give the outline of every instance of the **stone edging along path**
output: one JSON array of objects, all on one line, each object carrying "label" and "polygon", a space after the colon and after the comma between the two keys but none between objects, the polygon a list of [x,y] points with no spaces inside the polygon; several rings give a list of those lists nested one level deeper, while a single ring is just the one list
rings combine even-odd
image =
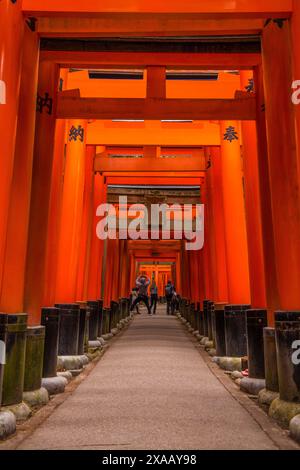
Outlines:
[{"label": "stone edging along path", "polygon": [[[300,450],[300,446],[293,440],[289,436],[289,431],[282,428],[271,418],[264,411],[256,402],[257,397],[248,394],[240,390],[235,382],[230,378],[229,373],[221,369],[212,359],[212,358],[205,349],[193,335],[191,330],[188,329],[184,324],[180,322],[187,336],[192,342],[205,363],[212,373],[222,384],[234,399],[247,411],[260,427],[268,436],[279,450]],[[179,317],[176,318],[180,321]]]},{"label": "stone edging along path", "polygon": [[[288,433],[282,429],[263,412],[249,396],[239,390],[236,385],[225,372],[221,370],[216,364],[211,361],[211,357],[203,350],[194,336],[188,334],[186,328],[181,328],[188,341],[191,341],[193,345],[202,358],[210,373],[216,377],[217,379],[231,396],[245,410],[274,444],[275,447],[280,450],[299,450],[300,448],[297,444],[288,437]],[[26,440],[38,427],[43,424],[52,413],[72,395],[77,388],[90,374],[96,366],[105,352],[106,351],[102,351],[101,355],[88,365],[81,374],[70,382],[66,388],[66,392],[51,399],[50,403],[40,410],[29,420],[18,427],[18,433],[0,446],[0,450],[13,450],[19,448],[25,439]],[[125,327],[121,332],[110,341],[108,347],[120,338],[127,329]],[[205,425],[202,431],[205,432]]]},{"label": "stone edging along path", "polygon": [[134,319],[133,316],[126,325],[120,330],[118,334],[108,341],[98,354],[83,370],[78,376],[73,378],[66,386],[64,392],[60,394],[51,396],[48,404],[40,408],[32,414],[32,416],[22,423],[17,425],[17,432],[4,441],[0,441],[0,451],[5,450],[16,450],[24,440],[28,438],[53,412],[69,398],[78,387],[92,372],[102,358],[107,350],[125,333]]}]

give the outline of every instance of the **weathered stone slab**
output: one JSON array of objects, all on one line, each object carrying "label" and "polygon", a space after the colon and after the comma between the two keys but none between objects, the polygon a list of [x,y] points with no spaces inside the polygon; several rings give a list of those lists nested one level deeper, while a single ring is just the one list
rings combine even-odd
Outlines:
[{"label": "weathered stone slab", "polygon": [[8,411],[12,412],[15,416],[17,423],[21,422],[26,420],[31,416],[32,412],[28,405],[24,402],[15,405],[5,406],[0,410],[5,412]]},{"label": "weathered stone slab", "polygon": [[300,414],[297,414],[290,422],[289,428],[290,430],[290,436],[298,442],[300,443]]},{"label": "weathered stone slab", "polygon": [[204,346],[205,350],[209,350],[213,348],[214,346],[214,345],[213,341],[209,340],[205,342]]},{"label": "weathered stone slab", "polygon": [[216,349],[213,348],[208,350],[207,351],[209,355],[209,356],[214,357],[216,356]]},{"label": "weathered stone slab", "polygon": [[284,401],[277,398],[271,404],[269,411],[269,416],[284,425],[288,427],[290,422],[296,415],[300,414],[300,403],[296,403]]},{"label": "weathered stone slab", "polygon": [[94,349],[101,348],[101,342],[98,340],[92,340],[94,341],[89,341],[88,343],[88,347]]},{"label": "weathered stone slab", "polygon": [[14,414],[10,411],[3,411],[5,412],[0,412],[0,440],[3,440],[14,434],[16,431],[16,418]]},{"label": "weathered stone slab", "polygon": [[86,355],[77,355],[73,356],[58,356],[58,362],[57,367],[59,371],[68,370],[74,370],[81,369],[86,365],[87,365],[89,361]]},{"label": "weathered stone slab", "polygon": [[209,338],[204,336],[200,341],[200,345],[205,346],[206,342],[210,341],[209,340]]},{"label": "weathered stone slab", "polygon": [[107,341],[113,338],[113,334],[111,333],[109,333],[102,336],[102,338],[106,341]]},{"label": "weathered stone slab", "polygon": [[105,346],[107,344],[105,340],[101,337],[99,337],[98,340],[101,344],[101,346]]},{"label": "weathered stone slab", "polygon": [[42,406],[46,405],[49,401],[49,396],[48,392],[45,388],[41,387],[40,389],[34,391],[26,392],[23,393],[23,400],[27,405],[31,407]]},{"label": "weathered stone slab", "polygon": [[42,381],[42,387],[44,387],[48,392],[50,396],[58,394],[63,393],[68,382],[66,378],[57,376],[59,377],[43,378]]},{"label": "weathered stone slab", "polygon": [[265,389],[263,389],[259,392],[258,397],[258,402],[262,405],[270,406],[273,401],[278,398],[279,398],[279,394],[280,393]]},{"label": "weathered stone slab", "polygon": [[72,370],[70,371],[73,377],[77,377],[78,376],[82,373],[82,369],[78,369],[76,370]]},{"label": "weathered stone slab", "polygon": [[241,379],[240,385],[240,389],[245,392],[252,395],[258,395],[261,390],[265,389],[266,383],[264,379],[258,379],[247,377],[245,377]]},{"label": "weathered stone slab", "polygon": [[230,374],[232,379],[234,380],[239,379],[240,379],[244,378],[243,374],[239,371],[236,370],[234,371]]},{"label": "weathered stone slab", "polygon": [[214,357],[214,361],[218,364],[221,369],[229,371],[234,371],[236,370],[241,371],[242,369],[242,363],[241,358],[231,357],[218,357],[215,359]]},{"label": "weathered stone slab", "polygon": [[59,377],[63,377],[64,378],[69,382],[71,381],[73,377],[71,372],[69,371],[65,371],[63,372],[57,372],[57,376]]}]

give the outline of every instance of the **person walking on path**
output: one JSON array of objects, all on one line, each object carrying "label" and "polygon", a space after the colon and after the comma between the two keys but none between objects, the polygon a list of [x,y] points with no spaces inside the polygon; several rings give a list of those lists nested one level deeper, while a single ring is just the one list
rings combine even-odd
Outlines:
[{"label": "person walking on path", "polygon": [[[137,298],[138,296],[138,288],[136,287],[134,287],[131,292],[131,306]],[[140,310],[139,312],[138,304],[136,304],[136,312],[137,314],[141,314]]]},{"label": "person walking on path", "polygon": [[173,310],[172,303],[173,295],[175,290],[171,280],[169,280],[165,288],[165,294],[167,302],[167,315],[173,314]]},{"label": "person walking on path", "polygon": [[150,280],[147,276],[143,275],[141,275],[137,278],[136,283],[136,285],[138,289],[138,295],[137,297],[132,304],[130,310],[131,312],[135,308],[138,303],[142,302],[146,305],[148,312],[149,315],[151,315],[151,312],[149,304],[148,292],[148,288],[150,284]]},{"label": "person walking on path", "polygon": [[158,289],[155,280],[153,280],[151,285],[150,288],[150,296],[151,300],[150,305],[150,309],[154,315],[155,313],[156,315],[156,310],[158,298]]},{"label": "person walking on path", "polygon": [[175,286],[174,285],[174,290],[171,303],[171,309],[172,315],[174,315],[176,311],[180,310],[179,309],[179,299],[176,290]]}]

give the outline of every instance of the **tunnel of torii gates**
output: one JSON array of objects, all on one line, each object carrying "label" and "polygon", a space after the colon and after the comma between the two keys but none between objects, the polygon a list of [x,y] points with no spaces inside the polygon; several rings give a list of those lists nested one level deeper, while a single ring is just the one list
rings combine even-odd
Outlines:
[{"label": "tunnel of torii gates", "polygon": [[[105,305],[129,294],[138,272],[145,272],[158,279],[160,291],[166,279],[172,279],[181,295],[196,301],[207,299],[268,309],[270,324],[276,309],[300,309],[300,206],[299,199],[300,107],[292,103],[292,83],[300,77],[300,2],[296,0],[237,0],[230,5],[225,0],[181,2],[88,0],[0,0],[0,124],[1,128],[0,217],[0,312],[28,312],[31,324],[39,324],[41,306],[103,298]],[[198,201],[205,204],[205,244],[201,251],[185,251],[184,240],[99,240],[96,235],[96,207],[108,199],[110,188],[136,187],[160,188],[152,193],[155,200],[168,187],[198,190]]]}]

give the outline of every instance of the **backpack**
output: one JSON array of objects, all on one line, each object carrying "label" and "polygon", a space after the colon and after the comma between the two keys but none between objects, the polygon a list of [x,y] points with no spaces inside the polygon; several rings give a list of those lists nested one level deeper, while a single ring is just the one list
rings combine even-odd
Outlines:
[{"label": "backpack", "polygon": [[173,294],[174,289],[172,285],[167,285],[165,289],[165,293],[167,297],[172,296]]}]

